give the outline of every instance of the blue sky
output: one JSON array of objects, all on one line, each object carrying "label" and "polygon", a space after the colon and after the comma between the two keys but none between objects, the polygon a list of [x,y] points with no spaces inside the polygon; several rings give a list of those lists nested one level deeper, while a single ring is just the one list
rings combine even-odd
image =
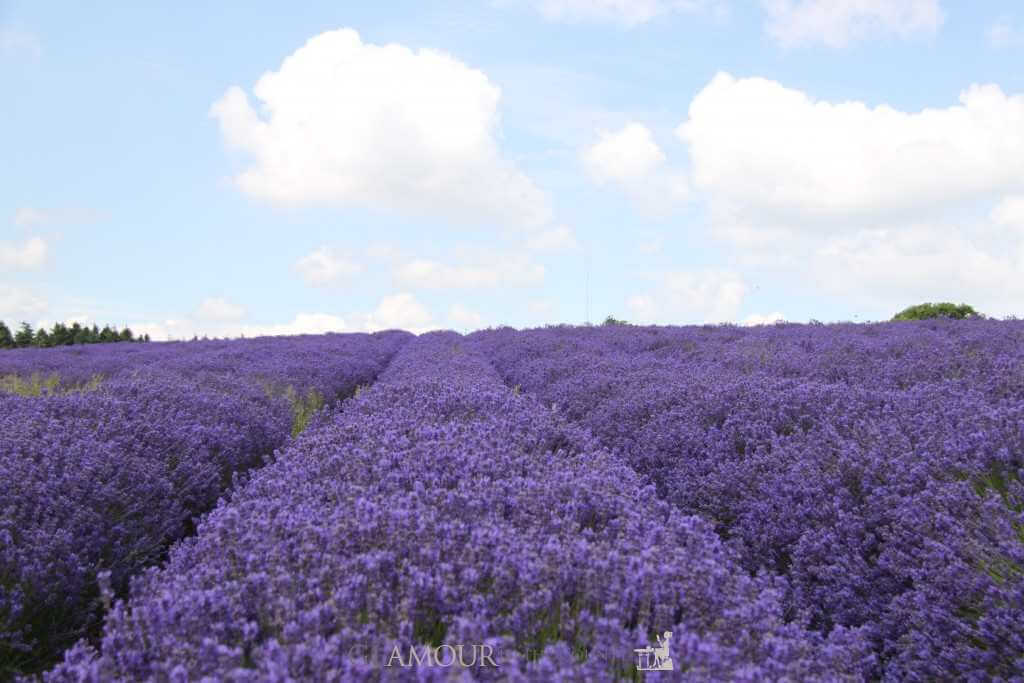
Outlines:
[{"label": "blue sky", "polygon": [[0,160],[0,319],[38,324],[67,319],[131,326],[156,338],[403,328],[467,330],[503,324],[519,327],[586,320],[589,261],[589,316],[658,324],[885,319],[902,307],[927,300],[965,301],[992,315],[1024,314],[1024,29],[1024,11],[1013,2],[954,3],[947,0],[497,0],[472,2],[306,3],[118,3],[0,2]]}]

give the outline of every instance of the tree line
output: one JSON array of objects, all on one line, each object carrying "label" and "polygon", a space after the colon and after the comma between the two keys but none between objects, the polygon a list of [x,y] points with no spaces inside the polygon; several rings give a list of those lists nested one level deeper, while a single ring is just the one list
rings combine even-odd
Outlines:
[{"label": "tree line", "polygon": [[94,323],[91,327],[75,322],[69,326],[58,322],[49,331],[42,326],[36,331],[28,322],[22,322],[19,328],[13,332],[4,322],[0,320],[0,348],[47,347],[97,343],[132,342],[150,342],[149,334],[137,336],[127,327],[119,331],[116,327],[106,325],[101,329]]}]

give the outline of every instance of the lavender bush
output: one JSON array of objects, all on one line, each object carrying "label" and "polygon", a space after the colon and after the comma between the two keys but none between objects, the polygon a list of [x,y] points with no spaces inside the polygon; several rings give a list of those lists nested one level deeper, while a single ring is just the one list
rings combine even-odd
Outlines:
[{"label": "lavender bush", "polygon": [[47,680],[359,680],[437,678],[467,674],[453,669],[411,669],[385,665],[394,647],[480,643],[492,648],[500,666],[472,668],[474,678],[497,680],[598,680],[636,676],[633,650],[665,631],[673,632],[671,645],[686,676],[693,680],[858,678],[874,664],[859,631],[835,627],[827,638],[786,617],[782,606],[785,584],[767,573],[751,576],[707,521],[681,513],[661,500],[620,457],[598,445],[592,436],[530,396],[511,393],[485,358],[468,350],[457,334],[426,334],[403,348],[377,383],[346,403],[345,409],[312,427],[203,520],[196,536],[175,546],[165,567],[148,571],[132,583],[131,598],[109,611],[100,650],[77,645]]},{"label": "lavender bush", "polygon": [[[175,461],[120,455],[123,468],[86,455],[111,443],[161,443],[162,429],[118,442],[119,429],[89,429],[66,458],[86,465],[61,496],[90,500],[97,518],[129,517],[141,536],[97,535],[100,558],[79,575],[74,561],[53,565],[96,601],[108,603],[101,639],[79,641],[44,678],[51,681],[218,680],[641,680],[633,652],[669,630],[675,680],[1024,680],[1024,322],[934,320],[866,325],[652,328],[618,326],[425,334],[412,341],[395,335],[358,349],[380,377],[332,411],[315,411],[306,429],[224,493],[228,480],[202,455]],[[108,370],[93,392],[0,397],[0,409],[47,417],[57,406],[128,393],[127,385],[164,386],[168,405],[180,394],[228,397],[241,403],[230,431],[217,431],[212,407],[180,415],[199,430],[184,452],[203,452],[205,438],[259,434],[246,425],[276,424],[276,438],[296,422],[295,398],[318,396],[354,373],[311,339],[284,364],[255,342],[186,344],[153,365],[131,362]],[[492,653],[497,666],[410,667],[410,649],[458,645]],[[146,555],[149,538],[185,535],[157,565],[158,553],[129,568],[122,558]],[[190,535],[186,507],[221,500]],[[48,542],[41,531],[35,543],[67,544],[54,557],[77,559],[76,535]],[[66,368],[62,377],[88,378],[101,363],[97,355],[80,374]],[[62,482],[59,456],[44,479]],[[31,445],[42,439],[29,429],[21,439]],[[116,582],[131,584],[120,600]]]},{"label": "lavender bush", "polygon": [[786,579],[785,613],[826,636],[839,627],[860,628],[870,640],[877,658],[869,676],[891,679],[1019,679],[1024,673],[1024,468],[1024,324],[998,321],[933,321],[871,325],[672,328],[501,330],[473,334],[469,345],[491,357],[507,382],[557,408],[626,458],[676,509],[710,521],[749,571],[770,571]]},{"label": "lavender bush", "polygon": [[[236,345],[152,345],[144,363],[122,346],[91,347],[88,373],[102,367],[107,377],[90,391],[50,391],[32,398],[0,393],[0,603],[0,675],[38,669],[97,625],[101,600],[98,577],[115,593],[124,592],[129,576],[161,559],[170,543],[194,530],[194,518],[212,507],[238,474],[257,464],[286,442],[295,426],[295,408],[282,386],[301,396],[311,392],[333,399],[351,394],[359,384],[371,383],[400,345],[412,337],[403,333],[248,341]],[[63,377],[81,377],[77,354],[60,354],[53,371]],[[8,371],[37,356],[36,350],[5,352],[15,359]]]}]

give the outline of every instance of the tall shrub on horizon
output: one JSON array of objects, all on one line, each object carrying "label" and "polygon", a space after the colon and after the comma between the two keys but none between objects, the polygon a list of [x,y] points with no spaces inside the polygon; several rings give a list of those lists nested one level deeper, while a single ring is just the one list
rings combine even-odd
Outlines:
[{"label": "tall shrub on horizon", "polygon": [[895,315],[892,320],[919,320],[943,317],[956,319],[977,318],[985,317],[975,311],[971,306],[962,303],[958,305],[949,302],[933,303],[927,302],[906,308]]}]

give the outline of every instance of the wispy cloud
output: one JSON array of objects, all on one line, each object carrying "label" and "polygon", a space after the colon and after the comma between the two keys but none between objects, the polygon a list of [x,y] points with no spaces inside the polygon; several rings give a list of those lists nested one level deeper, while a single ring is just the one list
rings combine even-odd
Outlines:
[{"label": "wispy cloud", "polygon": [[987,38],[990,45],[995,48],[1003,48],[1024,42],[1024,35],[1020,29],[1016,28],[1008,18],[1002,17],[991,24],[987,31]]},{"label": "wispy cloud", "polygon": [[11,26],[0,26],[0,56],[11,58],[24,58],[39,59],[42,54],[42,47],[41,42],[35,34],[29,31]]},{"label": "wispy cloud", "polygon": [[34,237],[27,239],[22,245],[6,242],[0,242],[0,269],[31,269],[39,267],[45,262],[48,251],[48,244],[40,237]]},{"label": "wispy cloud", "polygon": [[105,212],[93,209],[80,207],[49,208],[23,207],[16,210],[13,221],[16,226],[26,228],[63,224],[84,224],[105,220],[109,216]]}]

